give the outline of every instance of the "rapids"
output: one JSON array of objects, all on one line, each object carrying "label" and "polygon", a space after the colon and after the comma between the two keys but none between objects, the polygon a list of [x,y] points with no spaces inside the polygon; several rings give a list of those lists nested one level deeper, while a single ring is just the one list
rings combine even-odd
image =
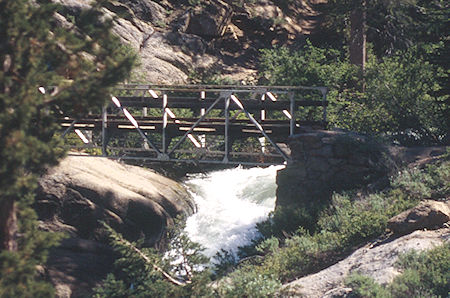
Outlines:
[{"label": "rapids", "polygon": [[263,221],[274,208],[276,196],[276,172],[285,166],[273,166],[266,168],[253,168],[245,169],[241,167],[190,176],[185,182],[193,196],[199,210],[187,219],[186,230],[191,240],[199,243],[206,248],[204,253],[209,257],[214,256],[221,248],[235,253],[239,247],[250,243],[252,239],[258,236],[258,232],[255,226],[257,222]]}]

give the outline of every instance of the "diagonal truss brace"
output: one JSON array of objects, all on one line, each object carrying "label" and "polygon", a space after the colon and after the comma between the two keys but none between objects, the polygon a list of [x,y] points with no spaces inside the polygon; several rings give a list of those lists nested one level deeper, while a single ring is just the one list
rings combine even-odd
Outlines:
[{"label": "diagonal truss brace", "polygon": [[286,162],[289,162],[290,160],[289,156],[270,138],[264,130],[260,123],[247,111],[241,102],[235,95],[230,95],[231,98],[237,105],[246,115],[250,120],[257,128],[263,135],[274,147],[279,154],[284,158]]},{"label": "diagonal truss brace", "polygon": [[216,105],[220,100],[226,98],[231,95],[231,92],[221,92],[219,96],[208,108],[205,112],[190,128],[181,138],[174,146],[167,155],[170,156],[181,144],[194,130],[206,117],[209,113]]},{"label": "diagonal truss brace", "polygon": [[157,147],[147,136],[140,128],[139,125],[132,115],[129,112],[126,108],[122,107],[122,106],[120,102],[117,98],[117,97],[112,96],[114,97],[111,98],[114,103],[124,114],[127,118],[133,125],[139,133],[144,140],[149,144],[149,146],[157,152],[159,157],[162,153]]}]

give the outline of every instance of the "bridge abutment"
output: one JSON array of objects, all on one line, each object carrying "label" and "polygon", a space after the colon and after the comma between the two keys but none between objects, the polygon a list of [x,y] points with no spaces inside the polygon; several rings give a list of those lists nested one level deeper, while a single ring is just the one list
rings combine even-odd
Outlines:
[{"label": "bridge abutment", "polygon": [[302,129],[302,132],[291,137],[289,142],[292,162],[288,164],[286,168],[279,171],[277,177],[277,206],[304,207],[308,209],[312,206],[329,201],[333,192],[337,192],[365,186],[387,176],[388,166],[385,147],[367,137],[350,132]]}]

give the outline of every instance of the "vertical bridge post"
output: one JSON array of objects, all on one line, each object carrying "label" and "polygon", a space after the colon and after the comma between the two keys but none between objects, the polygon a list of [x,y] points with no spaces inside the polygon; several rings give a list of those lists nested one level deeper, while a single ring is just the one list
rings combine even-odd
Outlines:
[{"label": "vertical bridge post", "polygon": [[293,136],[295,133],[296,120],[295,115],[295,105],[294,92],[290,91],[292,92],[289,92],[290,106],[290,116],[291,114],[290,123],[290,136]]},{"label": "vertical bridge post", "polygon": [[102,137],[101,135],[102,141],[102,155],[104,156],[108,156],[107,149],[107,111],[107,107],[105,104],[102,108]]},{"label": "vertical bridge post", "polygon": [[168,113],[167,109],[168,101],[167,95],[165,92],[163,95],[163,114],[162,133],[162,153],[165,154],[167,153],[168,144],[167,143],[167,133]]},{"label": "vertical bridge post", "polygon": [[229,114],[229,109],[230,105],[231,93],[230,93],[226,95],[225,100],[225,112],[224,110],[225,116],[225,124],[224,139],[225,137],[224,144],[224,149],[225,155],[224,153],[223,163],[228,163],[229,159],[229,121],[230,123]]},{"label": "vertical bridge post", "polygon": [[[204,134],[200,136],[201,147],[204,148],[206,148],[206,134]],[[200,94],[200,100],[203,101],[204,101],[206,97],[206,93],[205,91],[201,91]],[[202,107],[200,111],[200,116],[204,116],[206,111],[205,108]]]}]

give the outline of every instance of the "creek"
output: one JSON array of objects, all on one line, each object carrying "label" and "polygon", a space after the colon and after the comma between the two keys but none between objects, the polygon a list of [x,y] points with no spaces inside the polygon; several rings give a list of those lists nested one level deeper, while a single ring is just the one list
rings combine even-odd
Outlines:
[{"label": "creek", "polygon": [[255,224],[264,220],[275,207],[276,193],[276,172],[285,166],[272,166],[265,168],[244,168],[240,167],[189,176],[185,183],[193,196],[198,208],[196,213],[187,219],[186,230],[191,240],[199,243],[205,247],[204,254],[212,258],[216,253],[222,249],[236,253],[239,246],[250,244],[251,240],[259,236]]}]

